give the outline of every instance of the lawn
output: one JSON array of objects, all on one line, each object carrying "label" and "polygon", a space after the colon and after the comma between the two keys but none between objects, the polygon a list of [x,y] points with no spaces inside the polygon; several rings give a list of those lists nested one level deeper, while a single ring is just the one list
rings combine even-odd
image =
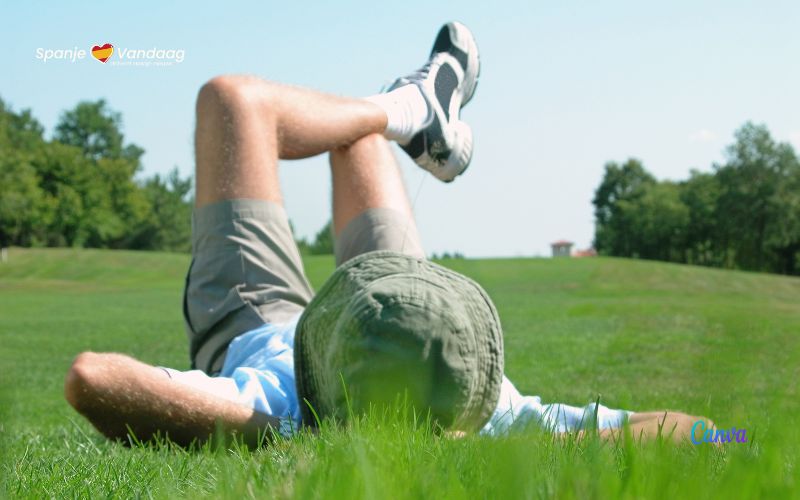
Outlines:
[{"label": "lawn", "polygon": [[[124,352],[153,364],[189,368],[181,314],[181,293],[188,255],[115,251],[11,249],[9,261],[0,265],[0,497],[136,496],[417,498],[460,497],[798,497],[800,341],[800,279],[659,263],[606,258],[564,259],[445,260],[443,264],[474,278],[484,286],[497,304],[505,331],[506,373],[523,393],[540,395],[545,400],[582,405],[599,397],[608,406],[637,410],[672,409],[709,416],[721,427],[746,428],[748,443],[730,443],[721,447],[685,445],[559,441],[533,429],[496,440],[474,436],[456,440],[435,437],[425,428],[413,429],[389,418],[362,418],[345,428],[326,427],[318,436],[301,435],[255,451],[211,446],[189,452],[168,445],[127,447],[105,441],[67,405],[62,394],[63,377],[74,355],[83,350]],[[331,257],[306,258],[307,274],[318,288],[334,268]]]}]

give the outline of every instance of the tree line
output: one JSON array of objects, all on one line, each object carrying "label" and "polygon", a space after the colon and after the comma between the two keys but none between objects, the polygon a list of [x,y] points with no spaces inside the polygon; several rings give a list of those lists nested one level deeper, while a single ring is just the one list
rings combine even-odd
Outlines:
[{"label": "tree line", "polygon": [[157,175],[141,180],[135,178],[141,170],[142,148],[123,139],[121,115],[109,109],[105,101],[82,102],[62,114],[50,139],[45,138],[43,127],[27,109],[17,113],[0,98],[0,246],[60,246],[172,250],[189,250],[192,178],[181,178],[176,168],[165,176]]},{"label": "tree line", "polygon": [[607,162],[602,181],[596,190],[593,201],[596,227],[594,245],[600,255],[650,259],[717,267],[798,275],[800,271],[800,162],[791,144],[774,141],[766,127],[748,122],[735,132],[735,141],[725,149],[725,162],[712,165],[710,173],[692,170],[688,179],[676,182],[656,179],[636,158],[623,163]]},{"label": "tree line", "polygon": [[[17,113],[0,98],[0,246],[59,246],[187,251],[190,247],[190,222],[193,199],[192,177],[181,178],[176,167],[169,174],[140,179],[142,148],[124,140],[121,115],[110,109],[105,101],[82,102],[61,114],[51,138],[45,138],[44,128],[27,109]],[[608,163],[593,200],[596,225],[594,245],[599,254],[800,275],[800,162],[792,146],[774,140],[765,126],[747,123],[735,133],[735,142],[725,149],[725,163],[713,165],[710,172],[692,171],[688,179],[679,182],[657,180],[638,159]],[[323,254],[334,250],[330,221],[310,240],[297,241],[302,253]]]}]

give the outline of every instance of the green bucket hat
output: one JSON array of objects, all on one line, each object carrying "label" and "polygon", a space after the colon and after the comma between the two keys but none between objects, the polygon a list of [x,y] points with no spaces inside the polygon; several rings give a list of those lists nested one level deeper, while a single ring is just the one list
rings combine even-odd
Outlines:
[{"label": "green bucket hat", "polygon": [[501,326],[497,312],[486,292],[476,283],[462,275],[426,260],[386,251],[376,251],[357,256],[338,268],[313,299],[299,320],[296,332],[294,356],[297,389],[304,422],[314,425],[316,416],[346,420],[350,408],[359,413],[373,404],[392,403],[400,395],[418,411],[429,411],[434,420],[445,428],[467,431],[478,430],[487,422],[497,405],[503,374],[503,346]]}]

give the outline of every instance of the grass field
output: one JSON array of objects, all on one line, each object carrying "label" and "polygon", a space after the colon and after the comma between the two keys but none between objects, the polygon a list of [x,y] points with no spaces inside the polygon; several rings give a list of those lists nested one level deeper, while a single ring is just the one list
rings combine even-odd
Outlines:
[{"label": "grass field", "polygon": [[[505,329],[506,373],[523,393],[541,395],[543,400],[583,405],[601,394],[604,405],[640,410],[669,408],[709,416],[721,427],[746,428],[749,444],[730,443],[722,447],[684,445],[554,441],[533,430],[498,439],[471,437],[461,440],[442,439],[382,418],[363,418],[346,429],[327,428],[317,437],[302,435],[256,451],[207,447],[190,453],[167,445],[128,448],[105,441],[67,405],[62,394],[63,377],[74,355],[83,350],[124,352],[154,364],[189,368],[181,315],[181,291],[188,255],[99,251],[11,249],[9,262],[0,266],[0,496],[65,497],[139,496],[416,498],[595,497],[798,497],[800,341],[800,279],[612,258],[562,259],[447,260],[442,263],[474,278],[486,288],[497,304]],[[307,258],[307,274],[317,288],[332,270],[331,258]]]}]

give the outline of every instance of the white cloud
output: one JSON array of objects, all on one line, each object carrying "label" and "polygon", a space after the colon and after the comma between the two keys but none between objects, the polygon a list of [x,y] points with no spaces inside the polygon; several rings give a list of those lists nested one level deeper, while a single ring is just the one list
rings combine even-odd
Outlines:
[{"label": "white cloud", "polygon": [[700,129],[689,135],[689,142],[707,143],[715,141],[717,138],[717,134],[714,132],[707,129]]}]

